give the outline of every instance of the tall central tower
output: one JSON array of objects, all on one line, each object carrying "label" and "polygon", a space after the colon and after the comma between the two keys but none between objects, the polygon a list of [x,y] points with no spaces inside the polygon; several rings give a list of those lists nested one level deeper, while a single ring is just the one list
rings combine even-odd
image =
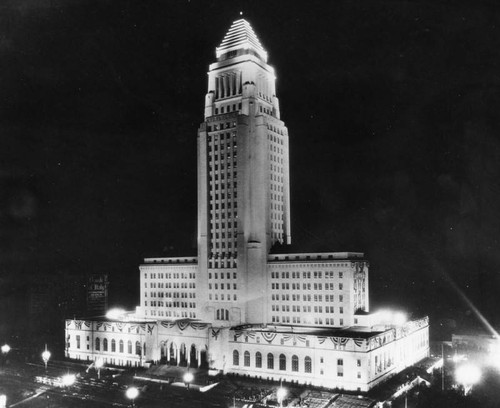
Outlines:
[{"label": "tall central tower", "polygon": [[198,246],[199,286],[206,289],[199,300],[201,318],[221,324],[267,323],[267,255],[274,242],[290,243],[290,220],[288,132],[280,117],[279,104],[276,93],[274,69],[267,64],[267,54],[249,23],[241,18],[233,23],[216,52],[217,61],[210,65],[208,73],[208,90],[205,100],[204,121],[198,130]]}]

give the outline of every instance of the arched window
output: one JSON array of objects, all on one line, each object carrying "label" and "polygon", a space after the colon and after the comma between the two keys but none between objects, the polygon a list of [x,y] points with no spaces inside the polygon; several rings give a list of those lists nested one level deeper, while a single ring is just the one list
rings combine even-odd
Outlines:
[{"label": "arched window", "polygon": [[312,371],[312,366],[311,359],[308,355],[304,360],[304,369],[305,373],[311,373]]},{"label": "arched window", "polygon": [[247,351],[245,351],[244,354],[244,366],[249,367],[250,365],[250,353]]},{"label": "arched window", "polygon": [[141,355],[141,345],[139,341],[136,341],[135,348],[136,349],[135,354],[140,355]]},{"label": "arched window", "polygon": [[299,361],[298,356],[294,355],[292,357],[292,371],[294,372],[298,372],[299,370]]},{"label": "arched window", "polygon": [[267,356],[267,368],[270,369],[274,369],[274,357],[272,353],[269,353]]},{"label": "arched window", "polygon": [[255,362],[256,368],[262,368],[262,354],[259,352],[257,352],[255,356]]},{"label": "arched window", "polygon": [[103,341],[103,351],[108,351],[108,340],[105,338]]},{"label": "arched window", "polygon": [[116,343],[115,339],[112,339],[111,342],[111,352],[116,352]]},{"label": "arched window", "polygon": [[129,340],[127,344],[128,348],[128,354],[132,354],[132,341]]},{"label": "arched window", "polygon": [[95,341],[95,347],[96,351],[99,351],[100,349],[100,338],[96,338]]},{"label": "arched window", "polygon": [[239,364],[239,352],[236,350],[234,350],[233,353],[233,364],[234,366],[238,366]]},{"label": "arched window", "polygon": [[124,344],[123,340],[120,340],[119,343],[119,351],[120,353],[124,353]]},{"label": "arched window", "polygon": [[286,356],[284,354],[280,354],[279,359],[279,369],[283,371],[286,371]]}]

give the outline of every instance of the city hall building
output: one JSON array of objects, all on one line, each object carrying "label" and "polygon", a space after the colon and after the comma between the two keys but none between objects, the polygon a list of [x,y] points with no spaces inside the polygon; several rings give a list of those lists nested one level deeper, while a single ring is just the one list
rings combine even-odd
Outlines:
[{"label": "city hall building", "polygon": [[366,391],[406,367],[429,355],[428,318],[410,321],[396,321],[386,314],[369,313],[369,265],[363,253],[343,252],[273,254],[273,246],[285,247],[291,243],[288,129],[280,116],[279,102],[276,94],[274,69],[267,62],[268,56],[249,23],[242,19],[233,23],[216,52],[216,61],[209,66],[204,118],[198,130],[198,257],[146,258],[140,268],[140,304],[134,312],[112,317],[72,319],[66,321],[67,357],[90,361],[102,358],[108,365],[141,366],[150,361],[181,365],[202,366],[224,373],[237,373],[268,379],[292,381],[333,388]]}]

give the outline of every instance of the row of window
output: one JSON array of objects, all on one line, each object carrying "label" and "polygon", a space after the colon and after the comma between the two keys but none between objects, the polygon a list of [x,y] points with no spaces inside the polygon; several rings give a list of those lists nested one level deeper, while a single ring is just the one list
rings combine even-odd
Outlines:
[{"label": "row of window", "polygon": [[[185,289],[189,288],[193,289],[197,286],[195,286],[195,282],[150,282],[150,288],[154,289],[158,287],[159,289],[166,288],[175,288],[173,289],[180,288],[185,288]],[[144,282],[144,287],[148,289],[148,282]]]},{"label": "row of window", "polygon": [[[312,373],[312,361],[310,357],[306,356],[303,360],[303,365],[302,369],[304,373]],[[280,354],[278,359],[279,365],[279,370],[283,371],[287,371],[287,359],[284,354]],[[293,355],[291,359],[291,372],[299,372],[299,359],[297,355]],[[275,366],[275,356],[271,353],[267,353],[267,369],[273,370]],[[246,351],[243,354],[243,367],[251,367],[251,357],[250,352]],[[255,368],[262,368],[262,355],[260,352],[256,352],[254,358],[254,364]],[[240,366],[240,355],[239,351],[235,350],[233,352],[233,366]]]},{"label": "row of window", "polygon": [[[167,317],[182,318],[196,318],[196,313],[193,311],[189,311],[180,310],[182,311],[176,310],[169,310],[165,311],[161,310],[151,310],[150,313],[151,316]],[[145,313],[147,317],[148,311],[146,309]]]},{"label": "row of window", "polygon": [[215,269],[222,268],[227,268],[232,269],[237,267],[237,264],[236,259],[230,260],[220,260],[222,261],[210,259],[209,262],[209,268]]},{"label": "row of window", "polygon": [[232,276],[233,279],[237,279],[237,272],[232,272],[232,275],[231,274],[231,272],[219,272],[221,273],[216,272],[212,274],[210,271],[208,274],[208,279],[212,279],[212,277],[215,279],[231,279],[231,276]]},{"label": "row of window", "polygon": [[[220,113],[221,114],[233,112],[237,110],[241,110],[242,106],[241,102],[237,104],[239,105],[234,104],[222,105],[220,106],[220,110],[217,106],[215,109],[215,115],[216,115]],[[238,106],[238,107],[236,110],[236,106]]]},{"label": "row of window", "polygon": [[[313,307],[309,305],[302,305],[302,311],[311,313],[313,310],[315,314],[316,313],[323,313],[323,306],[315,306]],[[281,312],[300,312],[301,306],[299,305],[292,305],[290,308],[290,305],[281,305]],[[280,311],[280,305],[276,304],[271,304],[271,310],[276,312]],[[334,306],[325,306],[325,313],[334,313]],[[339,307],[339,313],[343,314],[343,307]]]},{"label": "row of window", "polygon": [[[285,133],[282,128],[279,128],[269,123],[266,124],[266,125],[268,129],[278,134],[283,136]],[[274,142],[282,145],[284,144],[283,139],[276,136],[272,134],[268,134],[268,139],[273,141]]]},{"label": "row of window", "polygon": [[[233,172],[227,172],[227,176],[225,172],[221,172],[220,175],[217,171],[213,176],[213,178],[210,174],[208,179],[210,186],[210,191],[213,191],[217,189],[222,189],[225,184],[224,180],[227,178],[228,179],[236,178],[237,176],[237,172],[235,171]],[[219,174],[221,183],[213,183],[213,181],[218,182],[219,180]],[[234,167],[236,167],[236,163],[235,162]]]},{"label": "row of window", "polygon": [[[213,300],[218,301],[220,297],[221,302],[222,301],[231,301],[231,294],[228,293],[225,297],[225,294],[217,294],[211,295],[213,294],[209,294],[209,300]],[[235,294],[233,294],[233,301],[237,301],[237,295]]]},{"label": "row of window", "polygon": [[[297,294],[277,294],[271,293],[271,301],[301,301],[301,295]],[[302,301],[309,302],[323,302],[323,295],[319,294],[312,295],[310,294],[303,294],[302,297]],[[324,295],[325,301],[330,303],[334,302],[334,295]],[[339,295],[339,303],[342,303],[344,299],[343,295]]]},{"label": "row of window", "polygon": [[[110,343],[111,347],[110,352],[117,352],[117,343],[115,339],[111,339]],[[109,343],[107,338],[102,339],[102,351],[108,352],[108,345]],[[135,345],[135,354],[140,355],[142,351],[140,342],[136,340]],[[101,351],[101,340],[98,336],[95,340],[95,351]],[[124,346],[125,344],[123,340],[119,340],[118,345],[118,353],[124,353]],[[132,355],[133,351],[133,344],[131,340],[128,340],[127,345],[127,353]],[[76,345],[77,349],[81,349],[81,342],[80,335],[76,335]],[[146,344],[144,342],[143,348],[145,354],[146,351]],[[89,337],[87,335],[87,341],[89,341]]]},{"label": "row of window", "polygon": [[[154,298],[158,297],[159,298],[189,298],[193,299],[197,297],[195,292],[188,293],[184,292],[150,292],[150,297]],[[144,291],[144,297],[148,297],[148,293]]]},{"label": "row of window", "polygon": [[[228,290],[231,289],[231,284],[227,283],[226,285],[224,283],[222,283],[221,282],[220,287],[221,290],[228,289]],[[214,285],[214,289],[219,289],[219,287],[218,283],[215,283]],[[237,290],[237,284],[235,283],[233,283],[233,290]],[[212,287],[212,285],[210,282],[209,284],[209,288],[211,291]],[[226,287],[224,286],[228,286]]]},{"label": "row of window", "polygon": [[[194,308],[196,307],[194,302],[181,302],[177,301],[171,302],[156,301],[152,300],[154,301],[150,301],[150,307],[173,307],[190,308]],[[148,301],[144,301],[144,306],[148,306]]]},{"label": "row of window", "polygon": [[[208,132],[221,130],[225,129],[229,129],[233,127],[236,127],[236,122],[234,121],[232,122],[228,122],[216,123],[207,127]],[[212,140],[216,141],[223,140],[226,138],[226,134],[229,135],[229,133],[225,132],[227,133],[220,133],[208,136],[208,142],[212,142]]]},{"label": "row of window", "polygon": [[[308,324],[323,325],[323,317],[316,317],[306,316],[308,317],[300,316],[271,316],[272,323],[281,323]],[[325,325],[336,327],[335,324],[334,318],[327,317],[325,320]],[[344,319],[340,318],[339,321],[339,327],[344,326]]]},{"label": "row of window", "polygon": [[[221,175],[221,179],[225,179],[225,174],[224,170],[228,169],[237,168],[237,155],[235,152],[233,155],[229,154],[225,157],[221,157],[221,160],[225,160],[212,165],[211,160],[209,163],[209,170],[210,174],[209,181],[212,181],[211,177],[219,174]],[[228,177],[226,178],[231,178],[231,171],[228,171]],[[221,172],[217,173],[219,171],[219,165]],[[234,172],[233,175],[235,177]]]},{"label": "row of window", "polygon": [[[277,272],[271,272],[271,278],[276,279],[290,279],[290,277],[293,279],[309,279],[313,278],[318,279],[323,279],[323,271],[312,271],[314,272],[308,271],[301,272],[299,271],[295,272],[295,271],[290,272],[286,271],[282,271],[281,273],[276,271]],[[336,272],[332,271],[324,271],[324,278],[335,278]],[[338,272],[338,278],[341,279],[343,278],[344,274],[343,272]]]},{"label": "row of window", "polygon": [[[180,273],[150,273],[149,277],[152,279],[195,279],[195,273],[193,272],[187,273],[184,272]],[[148,274],[146,271],[144,274],[144,278],[148,280]]]},{"label": "row of window", "polygon": [[[237,253],[236,248],[227,248],[227,251],[223,252],[215,252],[213,247],[211,244],[210,249],[211,251],[209,255],[210,260],[216,259],[220,258],[222,262],[226,259],[227,259],[226,263],[228,264],[231,263],[227,261],[230,261],[234,263],[234,268],[236,268],[237,257]],[[215,268],[214,266],[210,266],[210,268]],[[232,252],[230,252],[234,249],[236,251]],[[229,264],[225,266],[229,267]]]},{"label": "row of window", "polygon": [[[235,150],[237,147],[237,143],[235,137],[234,138],[235,134],[233,131],[233,135],[229,134],[231,133],[219,134],[221,143],[208,145],[208,152],[212,152],[212,150],[217,154],[218,152],[223,153],[227,150],[228,151]],[[225,142],[224,141],[225,139],[229,141]],[[215,159],[217,159],[217,156],[215,156]],[[231,141],[231,136],[233,136]]]},{"label": "row of window", "polygon": [[[307,283],[302,283],[302,290],[323,290],[323,283],[313,283],[315,284]],[[287,282],[281,282],[281,290],[290,290],[290,286],[294,290],[301,290],[301,286],[300,283],[293,283],[291,284]],[[324,283],[324,290],[335,290],[334,283]],[[271,288],[275,290],[280,290],[280,283],[272,283]],[[338,290],[343,290],[343,283],[338,283]]]}]

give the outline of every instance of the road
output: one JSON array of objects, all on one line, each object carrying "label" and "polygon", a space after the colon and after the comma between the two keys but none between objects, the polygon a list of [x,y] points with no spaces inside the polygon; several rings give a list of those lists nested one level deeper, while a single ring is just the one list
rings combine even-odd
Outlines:
[{"label": "road", "polygon": [[[225,397],[215,389],[203,394],[197,390],[165,384],[152,383],[133,379],[133,372],[102,371],[100,380],[95,372],[85,373],[85,366],[76,366],[71,364],[50,362],[47,370],[40,364],[12,363],[8,366],[0,367],[0,394],[7,395],[7,407],[14,407],[72,408],[87,407],[131,407],[131,401],[126,398],[125,392],[128,387],[133,385],[141,391],[135,402],[136,406],[142,408],[179,408],[183,407],[204,408],[220,408],[229,406]],[[77,380],[72,386],[62,387],[57,385],[59,377],[68,373],[77,374]]]}]

